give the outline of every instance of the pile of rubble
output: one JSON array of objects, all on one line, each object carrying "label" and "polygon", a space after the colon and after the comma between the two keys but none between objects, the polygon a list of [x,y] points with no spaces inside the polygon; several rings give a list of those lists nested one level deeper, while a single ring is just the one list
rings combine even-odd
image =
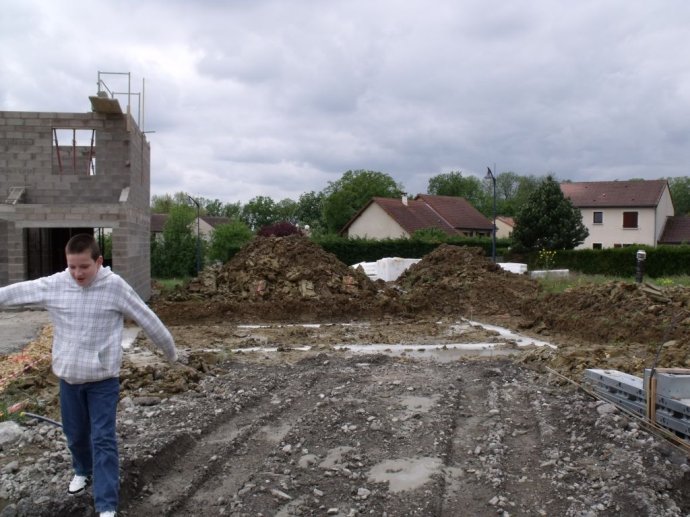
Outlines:
[{"label": "pile of rubble", "polygon": [[330,297],[339,296],[366,298],[376,293],[376,288],[371,280],[361,272],[350,268],[335,257],[307,238],[297,235],[284,237],[257,237],[224,265],[209,267],[196,279],[175,295],[178,299],[184,299],[184,292],[189,297],[199,295],[216,299],[252,301],[263,300],[297,300],[308,299],[323,300]]},{"label": "pile of rubble", "polygon": [[366,314],[378,305],[377,296],[379,289],[363,272],[351,268],[307,238],[299,235],[282,237],[257,237],[225,264],[209,267],[187,285],[178,289],[166,297],[166,301],[185,302],[203,301],[199,307],[185,306],[174,307],[165,303],[156,303],[156,308],[165,320],[176,321],[222,313],[228,317],[257,318],[267,321],[290,319],[302,321],[317,318],[343,318],[360,316]]},{"label": "pile of rubble", "polygon": [[540,291],[539,284],[530,278],[505,271],[485,256],[482,248],[460,247],[443,244],[412,266],[397,280],[404,292],[400,301],[412,312],[429,310],[449,314],[456,314],[472,318],[478,315],[519,315],[524,305],[535,298]]},{"label": "pile of rubble", "polygon": [[658,342],[668,327],[675,323],[678,328],[687,327],[690,323],[690,290],[683,288],[667,288],[661,289],[648,284],[637,284],[618,281],[614,281],[601,284],[580,286],[569,289],[562,293],[550,294],[533,302],[526,310],[526,316],[532,319],[532,325],[590,340],[613,342],[629,340],[631,336],[640,341]]},{"label": "pile of rubble", "polygon": [[550,366],[571,377],[578,379],[585,368],[602,368],[615,369],[640,376],[644,369],[652,366],[690,368],[690,289],[683,287],[658,288],[648,284],[636,284],[615,281],[597,285],[593,284],[571,288],[562,293],[549,294],[534,300],[526,309],[520,327],[538,333],[558,337],[558,352],[544,350],[532,352],[525,360],[546,361]]}]

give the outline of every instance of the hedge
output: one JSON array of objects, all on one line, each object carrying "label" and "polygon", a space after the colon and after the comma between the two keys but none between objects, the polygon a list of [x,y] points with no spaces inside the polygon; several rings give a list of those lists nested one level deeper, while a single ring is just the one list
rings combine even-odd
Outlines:
[{"label": "hedge", "polygon": [[[646,259],[644,263],[644,275],[654,278],[677,275],[690,275],[690,246],[659,246],[655,248],[647,246],[635,245],[622,248],[608,248],[599,250],[587,249],[557,251],[552,268],[568,269],[586,274],[595,274],[625,277],[635,276],[637,264],[636,252],[643,249],[646,253]],[[514,255],[513,259],[528,263],[530,269],[538,269],[544,266],[537,261],[537,253],[533,252],[528,255],[519,257]]]},{"label": "hedge", "polygon": [[[674,246],[669,245],[655,247],[633,245],[622,248],[608,248],[600,250],[585,249],[557,251],[552,268],[566,269],[587,274],[597,274],[609,276],[630,277],[635,276],[637,263],[636,252],[641,249],[647,254],[644,266],[644,275],[654,278],[678,275],[690,275],[690,245]],[[420,258],[434,250],[442,242],[433,240],[413,239],[389,239],[381,240],[359,239],[349,239],[333,235],[314,238],[314,242],[346,264],[350,265],[361,262],[372,262],[385,257]],[[536,252],[517,254],[510,250],[511,239],[497,239],[496,251],[498,260],[503,261],[527,263],[530,270],[543,268],[543,264],[539,264]],[[487,257],[491,257],[492,243],[491,238],[448,238],[443,242],[454,245],[478,247],[483,249]]]},{"label": "hedge", "polygon": [[[334,236],[319,237],[313,240],[327,251],[333,253],[340,260],[346,264],[350,265],[361,262],[372,262],[387,257],[420,258],[432,251],[442,243],[461,246],[469,246],[482,248],[487,256],[491,257],[492,243],[491,238],[448,238],[442,242],[437,240],[411,239],[406,238],[377,240],[365,239],[350,239]],[[497,239],[497,256],[507,252],[510,243],[509,239]]]}]

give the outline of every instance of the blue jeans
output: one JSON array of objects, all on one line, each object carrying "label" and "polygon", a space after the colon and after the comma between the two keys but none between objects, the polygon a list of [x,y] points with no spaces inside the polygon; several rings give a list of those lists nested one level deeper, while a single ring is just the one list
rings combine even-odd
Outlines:
[{"label": "blue jeans", "polygon": [[116,414],[119,397],[119,378],[111,378],[105,380],[81,384],[70,384],[60,379],[60,401],[63,428],[72,457],[73,467],[77,475],[93,476],[93,496],[97,512],[116,511],[118,506],[119,492],[119,464],[116,431]]}]

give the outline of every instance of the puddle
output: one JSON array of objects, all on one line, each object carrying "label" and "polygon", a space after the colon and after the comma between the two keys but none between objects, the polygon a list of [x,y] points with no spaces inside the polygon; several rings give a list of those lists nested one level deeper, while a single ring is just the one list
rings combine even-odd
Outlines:
[{"label": "puddle", "polygon": [[340,446],[329,450],[326,457],[318,466],[324,469],[334,469],[338,465],[342,463],[343,455],[355,449],[353,447],[345,446]]},{"label": "puddle", "polygon": [[278,444],[288,433],[292,429],[291,425],[287,424],[285,424],[278,426],[264,426],[259,429],[259,432],[263,433],[266,440],[272,443]]},{"label": "puddle", "polygon": [[406,406],[408,411],[417,413],[422,412],[426,413],[430,410],[432,406],[436,404],[440,398],[440,395],[434,395],[430,397],[412,396],[403,397],[400,402],[402,406]]},{"label": "puddle", "polygon": [[368,475],[369,481],[376,482],[389,482],[389,490],[392,492],[399,492],[407,490],[412,490],[421,486],[430,481],[431,476],[439,472],[443,464],[441,458],[427,457],[420,457],[416,458],[406,458],[391,460],[386,460],[376,465],[369,470]]},{"label": "puddle", "polygon": [[[396,356],[412,357],[416,359],[425,359],[441,362],[450,362],[469,357],[493,357],[514,355],[520,353],[522,348],[530,346],[556,348],[555,345],[519,334],[502,327],[469,320],[462,320],[449,326],[451,330],[461,333],[468,331],[475,327],[480,327],[489,331],[496,332],[499,336],[495,342],[454,343],[432,344],[400,344],[380,343],[358,344],[340,344],[324,347],[331,349],[359,355],[376,354],[385,354]],[[309,345],[282,347],[283,346],[267,347],[261,346],[233,349],[228,352],[236,353],[308,352],[314,350],[323,350],[324,346],[318,344],[313,346]],[[250,329],[290,327],[317,328],[323,326],[355,326],[366,327],[367,323],[329,323],[325,324],[303,324],[273,325],[269,324],[245,325],[238,325],[237,328]],[[218,349],[206,349],[205,351],[213,353],[224,353]]]},{"label": "puddle", "polygon": [[253,329],[276,328],[288,328],[292,327],[313,328],[317,328],[333,326],[354,327],[365,327],[370,325],[367,323],[314,323],[312,324],[306,323],[304,324],[241,324],[237,325],[237,329]]},{"label": "puddle", "polygon": [[356,354],[378,354],[383,353],[395,356],[402,356],[433,360],[440,362],[450,362],[465,357],[475,356],[486,357],[505,356],[520,353],[517,349],[506,347],[506,343],[460,343],[458,344],[426,344],[422,345],[406,344],[380,344],[358,345],[335,345],[334,349],[347,351]]},{"label": "puddle", "polygon": [[[466,320],[467,324],[475,326],[479,326],[487,330],[495,331],[502,337],[516,342],[519,347],[531,346],[557,348],[556,346],[548,342],[539,340],[519,334],[502,327],[494,325],[481,323],[476,321]],[[462,325],[458,325],[457,328],[462,330]]]}]

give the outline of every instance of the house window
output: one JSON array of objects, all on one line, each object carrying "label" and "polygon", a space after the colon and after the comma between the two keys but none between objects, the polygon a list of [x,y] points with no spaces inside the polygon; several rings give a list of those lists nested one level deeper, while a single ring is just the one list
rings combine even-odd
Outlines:
[{"label": "house window", "polygon": [[623,212],[623,228],[638,228],[638,212]]},{"label": "house window", "polygon": [[603,212],[598,211],[594,211],[596,212],[593,212],[593,224],[603,224]]},{"label": "house window", "polygon": [[622,244],[618,243],[614,243],[613,247],[616,248],[621,248],[622,246]]},{"label": "house window", "polygon": [[602,249],[602,243],[593,243],[592,247],[594,248],[592,249]]}]

